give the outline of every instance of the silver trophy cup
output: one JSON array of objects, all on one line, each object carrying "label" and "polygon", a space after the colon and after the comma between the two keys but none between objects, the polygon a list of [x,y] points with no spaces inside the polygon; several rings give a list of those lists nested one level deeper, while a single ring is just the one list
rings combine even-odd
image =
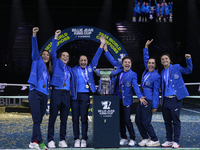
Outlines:
[{"label": "silver trophy cup", "polygon": [[111,77],[114,72],[114,69],[112,68],[98,68],[100,69],[96,69],[95,72],[100,78],[99,83],[98,89],[98,93],[101,95],[108,95],[114,93],[112,92],[113,90],[113,86],[111,81]]}]

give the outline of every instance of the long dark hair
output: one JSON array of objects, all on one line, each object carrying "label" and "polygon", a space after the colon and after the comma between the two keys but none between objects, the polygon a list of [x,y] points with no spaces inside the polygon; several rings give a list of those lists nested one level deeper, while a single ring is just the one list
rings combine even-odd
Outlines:
[{"label": "long dark hair", "polygon": [[152,57],[151,56],[148,60],[147,65],[150,59],[153,59],[155,62],[155,69],[153,70],[157,70],[158,68],[157,67],[156,58]]},{"label": "long dark hair", "polygon": [[49,56],[49,60],[46,64],[47,69],[49,74],[51,75],[52,73],[52,65],[51,56],[49,52],[50,51],[44,50],[40,53],[40,55],[41,57],[44,51],[48,52]]},{"label": "long dark hair", "polygon": [[168,56],[170,60],[170,64],[174,64],[173,63],[171,59],[169,54],[167,53],[162,54],[160,57],[160,61],[162,57],[163,56],[165,55]]}]

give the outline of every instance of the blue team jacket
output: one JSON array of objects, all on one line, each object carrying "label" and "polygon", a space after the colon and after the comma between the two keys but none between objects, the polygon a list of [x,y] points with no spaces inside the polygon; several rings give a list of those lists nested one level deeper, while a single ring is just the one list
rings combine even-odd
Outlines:
[{"label": "blue team jacket", "polygon": [[138,6],[138,2],[139,1],[135,0],[135,6],[134,11],[140,14],[140,9],[141,9],[139,5]]},{"label": "blue team jacket", "polygon": [[149,1],[149,5],[148,6],[144,6],[145,13],[149,13],[150,11],[151,1]]},{"label": "blue team jacket", "polygon": [[[51,53],[50,53],[52,58],[53,66],[53,73],[52,78],[50,84],[52,86],[58,87],[62,87],[64,82],[65,74],[65,65],[62,60],[58,59],[57,60],[57,55],[56,51],[57,47],[57,40],[55,39],[53,39],[52,44]],[[68,71],[69,71],[71,76],[70,81],[70,88],[71,96],[74,96],[75,92],[74,79],[73,74],[71,68],[72,67],[67,66]]]},{"label": "blue team jacket", "polygon": [[[28,81],[28,83],[32,84],[37,87],[38,86],[38,82],[42,79],[43,79],[43,73],[46,69],[45,63],[44,62],[39,54],[38,46],[37,42],[37,38],[32,36],[32,63],[30,75]],[[48,86],[48,90],[49,88],[50,76],[48,72],[47,71],[48,76],[47,74],[48,80],[47,78]]]},{"label": "blue team jacket", "polygon": [[[133,101],[133,88],[139,100],[142,96],[142,95],[139,88],[137,81],[137,74],[130,69],[125,75],[123,78],[122,85],[122,93],[123,105],[125,106],[132,105]],[[122,71],[123,73],[123,66],[118,63],[108,51],[104,53],[106,54],[105,55],[110,62],[114,67],[117,67],[116,71],[113,73],[112,80],[114,89],[116,89],[116,87],[118,80],[118,76]]]},{"label": "blue team jacket", "polygon": [[[92,61],[87,67],[88,77],[88,81],[90,88],[93,93],[96,92],[95,84],[94,79],[93,73],[96,68],[97,64],[98,66],[98,61],[102,53],[103,50],[104,49],[99,47],[95,55],[92,60]],[[74,100],[78,99],[77,98],[78,85],[78,69],[79,65],[75,66],[73,69],[72,67],[73,76],[74,74],[75,89],[75,93],[74,97],[71,98]]]},{"label": "blue team jacket", "polygon": [[[142,95],[146,97],[145,99],[150,100],[152,100],[152,108],[158,109],[156,108],[158,108],[159,98],[159,91],[161,84],[161,77],[158,72],[158,70],[154,70],[145,82],[143,88],[142,92],[141,90]],[[145,68],[145,69],[144,73],[143,71],[142,80],[146,72],[148,72],[147,63],[149,59],[149,55],[148,50],[149,49],[145,48],[143,50],[143,56]],[[141,83],[142,85],[142,82]]]},{"label": "blue team jacket", "polygon": [[143,12],[144,14],[145,10],[145,5],[143,5],[142,0],[140,0],[141,8],[141,12]]},{"label": "blue team jacket", "polygon": [[161,11],[161,15],[164,15],[164,10],[166,14],[166,15],[170,15],[170,13],[169,6],[162,6]]},{"label": "blue team jacket", "polygon": [[157,3],[158,2],[155,2],[156,6],[156,16],[158,17],[160,14],[161,10],[160,5],[158,8]]},{"label": "blue team jacket", "polygon": [[[193,66],[192,63],[192,59],[190,58],[191,59],[186,59],[187,67],[185,68],[181,67],[180,64],[170,65],[169,68],[169,82],[171,82],[172,87],[174,91],[175,92],[178,99],[179,100],[180,100],[189,95],[188,91],[187,90],[182,77],[182,73],[184,74],[188,74],[192,73]],[[162,93],[162,101],[164,97],[164,90],[165,92],[164,86],[165,88],[164,75],[164,68],[161,73],[162,81],[162,87],[161,85]]]}]

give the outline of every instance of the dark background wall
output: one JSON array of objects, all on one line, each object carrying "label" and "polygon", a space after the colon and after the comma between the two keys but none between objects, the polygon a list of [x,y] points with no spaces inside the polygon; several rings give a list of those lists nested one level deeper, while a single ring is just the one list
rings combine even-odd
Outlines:
[{"label": "dark background wall", "polygon": [[[160,55],[164,53],[169,53],[173,62],[175,63],[179,63],[184,67],[186,67],[184,55],[186,53],[191,53],[194,67],[192,75],[184,75],[185,82],[199,82],[200,69],[199,60],[200,52],[199,48],[200,42],[200,20],[199,16],[200,2],[199,0],[174,0],[173,11],[173,23],[162,23],[150,22],[146,23],[142,22],[132,22],[134,0],[64,0],[49,1],[45,0],[1,0],[0,3],[0,83],[26,83],[29,77],[31,62],[31,40],[32,28],[37,25],[40,29],[38,36],[38,44],[39,50],[49,38],[54,35],[55,30],[60,29],[65,29],[74,26],[84,25],[97,27],[110,33],[118,39],[125,48],[127,52],[133,59],[133,69],[138,75],[139,81],[144,69],[142,57],[142,49],[146,41],[153,38],[154,40],[150,47],[149,46],[150,55],[157,58],[157,65],[160,72],[162,68],[160,64]],[[79,53],[85,53],[88,57],[90,61],[97,49],[99,44],[92,41],[72,41],[61,48],[68,49],[71,56],[70,65],[73,66],[78,63],[78,59]],[[102,54],[98,67],[112,67]],[[120,33],[118,29],[118,25],[124,25],[127,30],[125,33]],[[152,4],[155,2],[152,0]]]}]

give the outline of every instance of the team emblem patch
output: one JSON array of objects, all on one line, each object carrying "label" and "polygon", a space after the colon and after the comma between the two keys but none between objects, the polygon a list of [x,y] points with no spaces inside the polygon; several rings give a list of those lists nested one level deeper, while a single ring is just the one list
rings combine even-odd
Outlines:
[{"label": "team emblem patch", "polygon": [[126,84],[127,87],[130,87],[131,86],[131,82],[127,81]]},{"label": "team emblem patch", "polygon": [[90,67],[88,67],[88,71],[91,72],[92,72],[92,68]]},{"label": "team emblem patch", "polygon": [[151,85],[150,84],[150,81],[146,81],[145,84],[147,86]]},{"label": "team emblem patch", "polygon": [[179,75],[178,74],[174,74],[174,79],[178,79],[179,77]]}]

